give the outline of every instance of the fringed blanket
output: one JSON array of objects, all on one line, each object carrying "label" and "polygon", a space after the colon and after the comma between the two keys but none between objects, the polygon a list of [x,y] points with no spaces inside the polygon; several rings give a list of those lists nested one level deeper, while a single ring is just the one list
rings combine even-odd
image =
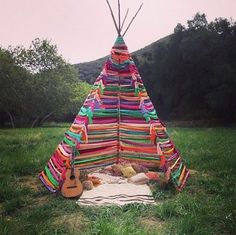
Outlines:
[{"label": "fringed blanket", "polygon": [[144,184],[145,185],[136,185],[129,183],[124,183],[120,184],[103,184],[89,191],[84,191],[81,197],[80,198],[77,202],[78,205],[85,205],[89,206],[96,205],[113,205],[111,204],[119,205],[123,205],[131,203],[133,203],[154,204],[155,202],[150,189],[148,185]]}]

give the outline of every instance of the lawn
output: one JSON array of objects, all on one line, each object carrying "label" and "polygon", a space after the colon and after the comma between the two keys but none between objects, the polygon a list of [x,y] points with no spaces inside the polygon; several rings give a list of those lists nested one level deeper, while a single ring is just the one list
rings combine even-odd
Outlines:
[{"label": "lawn", "polygon": [[51,195],[43,188],[37,179],[37,175],[43,168],[68,126],[63,125],[55,127],[48,127],[32,129],[0,129],[0,234],[35,234],[73,234],[130,235],[187,234],[200,234],[236,234],[236,202],[236,128],[183,128],[173,127],[169,129],[169,133],[191,169],[191,176],[184,191],[179,193],[174,190],[157,188],[154,195],[157,201],[157,206],[147,206],[140,204],[134,204],[122,207],[82,208],[75,204],[75,200],[67,200],[58,195]]}]

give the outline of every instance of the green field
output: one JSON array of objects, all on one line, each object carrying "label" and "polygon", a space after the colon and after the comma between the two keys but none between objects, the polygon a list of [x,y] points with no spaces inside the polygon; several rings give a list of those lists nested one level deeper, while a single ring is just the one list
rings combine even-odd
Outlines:
[{"label": "green field", "polygon": [[60,140],[67,126],[63,125],[55,127],[48,127],[32,129],[0,129],[0,234],[86,234],[118,235],[161,234],[200,234],[236,234],[236,206],[236,128],[170,128],[169,133],[188,164],[193,171],[184,191],[179,193],[171,189],[164,190],[159,188],[155,189],[156,206],[146,206],[139,204],[135,204],[122,207],[82,208],[75,204],[75,200],[66,200],[60,196],[48,194],[38,181],[37,175],[43,167]]}]

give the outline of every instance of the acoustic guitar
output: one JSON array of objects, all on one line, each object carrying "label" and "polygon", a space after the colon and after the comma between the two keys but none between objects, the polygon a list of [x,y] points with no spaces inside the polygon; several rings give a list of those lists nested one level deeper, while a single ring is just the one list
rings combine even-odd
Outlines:
[{"label": "acoustic guitar", "polygon": [[61,195],[62,193],[63,197],[70,198],[78,197],[82,194],[83,190],[83,188],[82,184],[79,179],[80,177],[80,172],[78,168],[75,168],[74,164],[75,158],[75,147],[73,147],[70,161],[71,163],[71,167],[66,169],[65,178],[61,188]]}]

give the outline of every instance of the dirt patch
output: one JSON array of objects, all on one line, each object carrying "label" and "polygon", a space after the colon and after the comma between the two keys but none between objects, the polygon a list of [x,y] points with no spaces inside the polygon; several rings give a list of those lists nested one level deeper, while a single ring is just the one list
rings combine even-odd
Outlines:
[{"label": "dirt patch", "polygon": [[159,231],[163,229],[166,223],[166,222],[154,217],[148,217],[146,218],[140,218],[140,224],[144,226],[147,230],[152,231],[156,231],[160,230]]},{"label": "dirt patch", "polygon": [[195,176],[193,177],[198,176],[200,176],[198,175],[206,177],[210,177],[210,174],[206,173],[203,173],[196,170],[190,169],[189,168],[190,176]]},{"label": "dirt patch", "polygon": [[27,176],[25,176],[20,178],[18,183],[20,187],[24,187],[29,188],[34,191],[37,192],[42,191],[40,190],[41,188],[41,184],[38,178],[31,175]]},{"label": "dirt patch", "polygon": [[48,202],[48,197],[49,199],[48,195],[44,196],[41,196],[34,199],[35,202],[37,202],[37,205],[42,205]]},{"label": "dirt patch", "polygon": [[26,188],[30,189],[33,193],[32,196],[30,193],[29,198],[29,199],[33,200],[34,204],[37,203],[37,205],[42,205],[46,203],[47,203],[49,195],[50,194],[45,194],[46,190],[45,187],[44,187],[36,176],[28,175],[30,176],[24,176],[19,178],[18,182],[18,186],[22,188]]},{"label": "dirt patch", "polygon": [[195,175],[199,174],[199,172],[195,170],[191,169],[189,169],[190,175],[193,176],[197,176]]},{"label": "dirt patch", "polygon": [[87,225],[90,222],[87,220],[79,214],[77,213],[71,213],[73,214],[68,214],[56,217],[53,222],[53,225],[56,227],[63,227],[67,232],[71,233],[80,231],[81,232],[85,230]]}]

